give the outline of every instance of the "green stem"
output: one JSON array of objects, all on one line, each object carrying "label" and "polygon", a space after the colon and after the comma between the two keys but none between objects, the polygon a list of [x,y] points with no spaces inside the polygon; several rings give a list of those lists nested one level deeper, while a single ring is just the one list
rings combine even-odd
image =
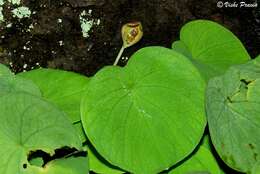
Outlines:
[{"label": "green stem", "polygon": [[126,47],[122,46],[119,52],[115,61],[113,65],[115,66],[119,63],[118,62],[120,59],[125,48]]}]

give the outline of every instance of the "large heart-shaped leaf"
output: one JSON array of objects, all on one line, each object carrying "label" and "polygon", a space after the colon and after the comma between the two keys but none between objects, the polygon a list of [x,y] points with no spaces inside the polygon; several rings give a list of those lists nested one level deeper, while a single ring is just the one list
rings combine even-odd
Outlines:
[{"label": "large heart-shaped leaf", "polygon": [[197,20],[188,23],[182,27],[180,34],[180,41],[173,42],[172,49],[181,53],[187,57],[197,66],[201,73],[207,80],[212,77],[223,74],[231,65],[244,63],[250,59],[249,55],[244,47],[237,37],[231,32],[222,26],[214,22],[205,20]]},{"label": "large heart-shaped leaf", "polygon": [[88,78],[84,76],[71,72],[59,70],[49,69],[41,69],[43,68],[21,73],[18,75],[31,80],[39,87],[43,94],[43,97],[49,101],[55,104],[69,116],[72,122],[76,122],[80,121],[80,104],[83,93],[86,87],[88,82]]},{"label": "large heart-shaped leaf", "polygon": [[220,174],[221,172],[217,162],[210,150],[207,147],[201,146],[200,147],[192,156],[182,163],[175,168],[174,168],[168,173],[171,174],[185,174],[198,172],[205,173],[216,174]]},{"label": "large heart-shaped leaf", "polygon": [[149,47],[140,50],[132,56],[126,67],[122,68],[113,66],[106,67],[99,71],[90,81],[88,85],[88,90],[82,102],[82,117],[83,126],[88,137],[93,145],[102,156],[111,163],[133,173],[156,173],[167,168],[181,160],[194,150],[199,141],[202,137],[206,122],[204,110],[204,91],[205,85],[204,81],[197,70],[190,61],[183,56],[169,49],[158,47]]},{"label": "large heart-shaped leaf", "polygon": [[76,131],[70,122],[64,114],[64,113],[58,110],[52,105],[37,97],[24,93],[13,92],[0,98],[0,117],[1,121],[0,128],[0,174],[34,174],[36,173],[29,172],[32,166],[30,164],[27,159],[29,153],[37,150],[41,150],[53,156],[54,150],[66,146],[81,149],[81,142]]},{"label": "large heart-shaped leaf", "polygon": [[232,67],[222,76],[214,78],[210,81],[207,90],[207,103],[206,107],[211,138],[216,149],[221,158],[232,168],[242,172],[249,172],[256,162],[260,161],[260,86],[260,59],[257,59],[246,64]]}]

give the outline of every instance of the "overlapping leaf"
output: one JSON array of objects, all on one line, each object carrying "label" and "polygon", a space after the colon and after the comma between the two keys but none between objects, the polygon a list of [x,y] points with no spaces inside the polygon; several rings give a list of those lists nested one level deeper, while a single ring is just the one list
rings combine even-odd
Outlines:
[{"label": "overlapping leaf", "polygon": [[88,166],[88,158],[84,157],[76,157],[78,158],[72,157],[68,157],[70,158],[64,158],[52,161],[49,163],[43,168],[41,168],[33,166],[27,170],[29,170],[29,171],[25,173],[32,174],[88,174],[89,167]]},{"label": "overlapping leaf", "polygon": [[231,32],[222,26],[214,22],[205,20],[195,20],[183,26],[180,33],[180,41],[173,42],[172,49],[181,53],[190,59],[197,67],[203,76],[208,80],[212,77],[223,74],[231,65],[239,64],[244,63],[250,59],[250,57],[247,52],[243,45],[235,35]]},{"label": "overlapping leaf", "polygon": [[39,89],[32,81],[25,79],[21,77],[18,77],[11,73],[11,71],[5,66],[1,64],[0,65],[0,97],[7,94],[14,92],[18,92],[20,91],[29,93],[36,96],[41,96],[41,93]]},{"label": "overlapping leaf", "polygon": [[260,161],[260,93],[260,59],[258,58],[243,65],[231,67],[223,76],[214,78],[210,81],[207,90],[207,112],[209,128],[212,141],[220,157],[231,167],[242,172],[249,172],[256,163]]},{"label": "overlapping leaf", "polygon": [[5,66],[6,65],[0,64],[0,77],[6,75],[11,75],[12,74],[10,70],[8,70],[10,69]]},{"label": "overlapping leaf", "polygon": [[43,68],[35,70],[21,73],[18,75],[31,80],[40,88],[40,89],[43,94],[43,97],[49,101],[54,103],[69,116],[72,122],[76,122],[80,121],[80,104],[82,96],[88,82],[88,78],[84,76],[71,72],[59,70],[49,69],[41,69]]},{"label": "overlapping leaf", "polygon": [[183,174],[200,173],[219,174],[221,173],[220,169],[217,162],[215,158],[212,154],[210,150],[206,147],[202,146],[200,146],[199,150],[188,159],[182,163],[177,167],[172,169],[170,173],[169,171],[169,174]]},{"label": "overlapping leaf", "polygon": [[[0,97],[0,116],[1,120],[0,129],[0,173],[7,174],[38,174],[30,171],[37,166],[31,166],[27,159],[29,153],[37,150],[41,150],[52,155],[54,154],[54,150],[65,146],[81,149],[81,142],[76,131],[66,116],[52,105],[36,97],[23,92],[14,92]],[[43,170],[42,168],[38,167],[39,172]]]},{"label": "overlapping leaf", "polygon": [[90,81],[88,85],[88,90],[82,104],[82,116],[83,126],[91,142],[100,154],[107,160],[113,164],[134,173],[157,173],[167,168],[181,160],[193,151],[202,136],[206,122],[204,112],[204,81],[195,67],[184,57],[180,54],[168,49],[159,47],[149,47],[141,50],[132,56],[127,66],[123,68],[115,67],[106,67],[97,73]]},{"label": "overlapping leaf", "polygon": [[113,166],[103,159],[101,155],[100,156],[92,146],[91,148],[88,140],[87,142],[87,138],[84,132],[81,122],[74,124],[77,130],[79,135],[82,142],[87,143],[86,147],[88,153],[89,167],[90,171],[92,171],[99,174],[120,174],[125,173]]},{"label": "overlapping leaf", "polygon": [[96,172],[94,173],[103,174],[121,174],[126,173],[121,170],[110,164],[101,157],[92,147],[88,147],[88,152],[89,164],[90,170]]}]

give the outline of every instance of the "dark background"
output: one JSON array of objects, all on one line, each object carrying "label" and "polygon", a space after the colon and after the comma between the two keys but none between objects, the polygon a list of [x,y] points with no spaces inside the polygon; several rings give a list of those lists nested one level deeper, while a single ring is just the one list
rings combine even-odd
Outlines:
[{"label": "dark background", "polygon": [[[13,23],[12,27],[6,28],[4,24],[0,24],[0,62],[9,65],[16,72],[33,69],[39,66],[53,68],[58,68],[78,72],[89,76],[94,74],[103,66],[112,64],[122,44],[120,29],[123,24],[132,21],[141,21],[144,29],[144,37],[139,43],[125,51],[123,56],[128,57],[141,47],[153,45],[158,45],[170,47],[172,42],[179,39],[179,33],[180,29],[186,22],[196,19],[209,19],[217,22],[223,25],[235,33],[245,46],[252,58],[256,57],[260,52],[260,8],[227,8],[217,8],[217,0],[22,0],[22,4],[30,8],[31,11],[37,11],[31,17],[20,20],[15,19],[11,17],[11,10],[4,6],[4,14],[8,21]],[[79,19],[79,15],[83,10],[87,10],[92,9],[92,18],[100,19],[100,25],[95,25],[90,32],[90,37],[86,38],[82,37]],[[30,31],[26,31],[31,24],[35,27]],[[57,23],[58,18],[62,19],[62,23]],[[59,46],[59,41],[63,41],[64,45]],[[120,65],[124,65],[126,61],[120,61]],[[24,50],[25,46],[31,50]]]}]

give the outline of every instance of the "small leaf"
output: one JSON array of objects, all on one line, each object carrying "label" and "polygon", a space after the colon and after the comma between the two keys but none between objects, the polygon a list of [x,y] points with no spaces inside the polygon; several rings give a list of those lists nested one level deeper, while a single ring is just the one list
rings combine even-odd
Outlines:
[{"label": "small leaf", "polygon": [[105,67],[94,76],[91,79],[88,85],[88,89],[82,103],[81,110],[82,114],[81,116],[84,129],[89,139],[98,152],[110,163],[123,169],[135,173],[157,173],[175,164],[192,152],[199,142],[203,134],[206,123],[204,107],[204,94],[205,83],[196,68],[183,56],[169,49],[158,47],[149,47],[140,50],[132,56],[126,67],[122,68],[114,66]]},{"label": "small leaf", "polygon": [[86,157],[76,157],[78,158],[72,157],[68,157],[70,158],[64,158],[56,160],[54,160],[48,163],[43,169],[41,168],[32,167],[27,173],[30,174],[88,174],[89,169],[88,166],[88,158]]},{"label": "small leaf", "polygon": [[33,158],[33,159],[29,161],[30,164],[35,166],[42,167],[44,165],[44,161],[42,157],[35,157],[37,158]]},{"label": "small leaf", "polygon": [[210,138],[208,134],[204,135],[202,142],[202,144],[201,145],[205,147],[210,150],[211,150],[212,146],[211,148]]},{"label": "small leaf", "polygon": [[231,32],[222,26],[214,22],[205,20],[197,20],[190,22],[183,26],[180,33],[180,41],[174,42],[172,46],[173,50],[181,53],[190,59],[198,68],[207,81],[212,77],[223,74],[231,65],[239,64],[247,62],[250,58],[250,57],[243,45],[235,35]]}]

